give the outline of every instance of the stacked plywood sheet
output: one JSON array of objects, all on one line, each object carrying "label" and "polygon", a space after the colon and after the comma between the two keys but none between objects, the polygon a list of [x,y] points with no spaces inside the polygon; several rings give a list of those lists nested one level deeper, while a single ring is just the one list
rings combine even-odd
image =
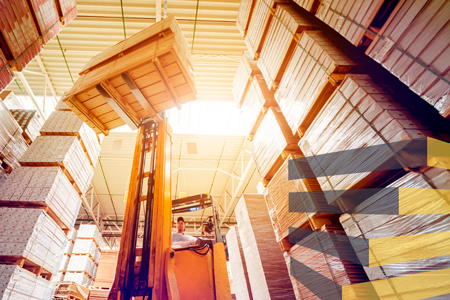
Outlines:
[{"label": "stacked plywood sheet", "polygon": [[347,39],[354,45],[359,46],[363,40],[363,38],[366,33],[365,29],[370,28],[376,16],[383,4],[384,0],[371,0],[354,2],[349,0],[327,0],[321,2],[316,14],[316,16]]},{"label": "stacked plywood sheet", "polygon": [[305,132],[326,101],[333,91],[339,81],[338,77],[352,70],[356,70],[359,66],[348,52],[338,47],[335,40],[323,31],[304,31],[301,36],[299,42],[295,45],[295,49],[275,96],[278,103],[293,133],[296,133],[298,129],[302,135]]},{"label": "stacked plywood sheet", "polygon": [[80,193],[85,193],[91,181],[94,172],[89,160],[84,151],[81,144],[76,136],[39,136],[28,149],[22,157],[20,163],[25,166],[58,166],[63,167],[66,175],[70,177],[71,182],[75,182],[75,186]]},{"label": "stacked plywood sheet", "polygon": [[111,129],[127,124],[134,129],[140,124],[141,120],[150,117],[160,121],[159,113],[174,107],[180,108],[182,104],[196,99],[196,93],[195,80],[187,42],[174,17],[170,16],[165,19],[145,29],[107,49],[90,60],[81,71],[80,76],[70,91],[64,96],[63,101],[84,121],[98,133],[108,134]]},{"label": "stacked plywood sheet", "polygon": [[233,96],[236,103],[240,108],[243,102],[247,92],[250,87],[250,84],[253,78],[258,74],[260,74],[260,71],[257,66],[257,62],[252,59],[248,51],[245,51],[242,56],[234,78],[233,80],[232,89]]},{"label": "stacked plywood sheet", "polygon": [[[362,156],[352,156],[348,162],[338,161],[333,162],[322,160],[317,160],[313,157],[318,155],[377,145],[385,145],[381,136],[390,143],[425,137],[440,138],[421,123],[415,119],[399,104],[393,98],[398,96],[392,94],[365,75],[348,75],[339,89],[335,92],[311,125],[304,137],[300,141],[299,146],[303,152],[315,166],[315,174],[322,176],[318,180],[323,190],[345,190],[351,188],[377,187],[387,181],[390,177],[401,171],[396,169],[382,177],[378,172],[362,172],[360,168],[375,170],[385,162],[392,158],[394,154],[387,146],[368,159]],[[319,174],[329,168],[334,171],[327,171],[325,176]],[[345,172],[339,170],[346,167]],[[364,159],[363,163],[358,161]]]},{"label": "stacked plywood sheet", "polygon": [[93,283],[92,279],[91,278],[86,272],[82,271],[83,272],[67,272],[64,277],[64,281],[67,281],[76,283],[82,286],[87,287],[91,286]]},{"label": "stacked plywood sheet", "polygon": [[118,251],[110,250],[111,251],[102,251],[100,259],[94,284],[90,289],[89,300],[104,300],[108,299],[109,292],[113,284],[116,268],[117,263]]},{"label": "stacked plywood sheet", "polygon": [[8,64],[7,60],[0,48],[0,92],[6,89],[12,81],[14,79],[14,75]]},{"label": "stacked plywood sheet", "polygon": [[66,25],[71,21],[77,16],[77,12],[76,1],[74,0],[54,0],[58,9],[58,13],[62,24]]},{"label": "stacked plywood sheet", "polygon": [[277,5],[281,3],[285,3],[288,1],[270,0],[256,0],[248,27],[247,33],[245,37],[245,42],[252,58],[257,59],[261,50],[270,24],[273,17],[273,13]]},{"label": "stacked plywood sheet", "polygon": [[61,30],[61,24],[59,18],[56,4],[54,0],[28,0],[28,6],[33,16],[38,31],[41,38],[42,43],[45,45],[57,35]]},{"label": "stacked plywood sheet", "polygon": [[[290,155],[270,181],[265,192],[265,198],[267,206],[272,222],[278,243],[283,239],[288,237],[290,227],[305,227],[314,226],[310,222],[314,215],[328,216],[326,212],[331,213],[326,200],[324,196],[314,195],[305,193],[301,198],[298,198],[290,203],[289,198],[289,193],[295,193],[313,191],[321,191],[321,190],[316,178],[312,178],[303,180],[289,180],[289,160],[303,157],[299,155]],[[320,214],[314,214],[313,211],[320,211]]]},{"label": "stacked plywood sheet", "polygon": [[[91,280],[95,277],[97,269],[97,265],[94,262],[89,256],[83,255],[75,255],[73,254],[70,259],[67,269],[67,272],[65,277],[65,281],[72,281],[67,278],[70,277],[70,273],[85,273]],[[80,284],[82,284],[82,283],[75,281],[76,282]]]},{"label": "stacked plywood sheet", "polygon": [[13,109],[25,109],[25,107],[21,100],[15,95],[13,91],[7,90],[9,91],[5,91],[0,94],[0,98],[5,107],[10,110]]},{"label": "stacked plywood sheet", "polygon": [[264,199],[263,195],[255,194],[244,194],[239,201],[236,207],[235,211],[246,264],[252,293],[254,299],[295,299],[295,297],[284,258],[275,237],[267,209],[264,204]]},{"label": "stacked plywood sheet", "polygon": [[254,76],[252,81],[243,101],[240,112],[240,122],[241,127],[250,140],[252,140],[263,118],[265,113],[269,107],[277,105],[274,97],[274,93],[268,90],[263,77],[260,73]]},{"label": "stacked plywood sheet", "polygon": [[35,110],[17,109],[10,109],[11,113],[22,129],[23,130],[22,135],[29,145],[40,135],[39,131],[42,126],[42,123],[38,115]]},{"label": "stacked plywood sheet", "polygon": [[268,89],[274,89],[278,88],[279,83],[289,62],[297,44],[297,35],[306,30],[316,27],[311,19],[304,14],[298,13],[295,5],[286,4],[277,6],[274,17],[271,23],[260,54],[257,64],[261,71],[267,83]]},{"label": "stacked plywood sheet", "polygon": [[10,1],[3,1],[1,6],[0,23],[0,37],[3,46],[2,49],[11,66],[18,71],[20,71],[27,66],[42,49],[42,45],[39,38],[39,34],[35,26],[33,18],[26,1]]},{"label": "stacked plywood sheet", "polygon": [[84,300],[88,299],[89,294],[89,290],[85,287],[78,284],[74,282],[61,282],[61,283],[57,285],[53,300],[70,300],[74,299],[79,300]]},{"label": "stacked plywood sheet", "polygon": [[[290,273],[294,286],[298,291],[299,299],[340,299],[342,296],[342,287],[349,285],[369,281],[362,267],[358,262],[354,251],[349,240],[341,227],[323,226],[321,232],[313,232],[303,239],[290,249],[289,253],[290,257],[289,261]],[[363,293],[354,299],[363,299]]]},{"label": "stacked plywood sheet", "polygon": [[321,1],[319,0],[294,0],[295,3],[306,10],[310,12],[315,13]]},{"label": "stacked plywood sheet", "polygon": [[77,233],[77,239],[89,239],[94,240],[94,241],[99,249],[101,248],[102,242],[102,236],[98,229],[96,225],[90,225],[82,224],[82,226],[81,224]]},{"label": "stacked plywood sheet", "polygon": [[19,160],[26,151],[28,146],[26,142],[22,136],[22,130],[21,128],[8,109],[0,102],[0,158],[2,161],[2,166],[6,171],[10,172],[11,170],[20,166]]},{"label": "stacked plywood sheet", "polygon": [[252,16],[253,9],[257,1],[255,0],[241,0],[239,8],[237,18],[236,25],[240,32],[243,37],[246,35],[249,23]]},{"label": "stacked plywood sheet", "polygon": [[95,132],[75,114],[73,112],[65,111],[54,111],[48,118],[40,131],[42,135],[77,136],[83,148],[87,153],[92,166],[95,167],[100,151],[100,146],[99,141]]},{"label": "stacked plywood sheet", "polygon": [[13,265],[6,265],[0,264],[0,299],[5,300],[40,299],[51,299],[53,292],[48,281],[41,277],[17,266]]},{"label": "stacked plywood sheet", "polygon": [[297,136],[292,134],[279,107],[270,107],[259,127],[255,135],[250,147],[258,169],[260,176],[265,179],[265,185],[271,179],[288,155],[293,152],[298,152],[298,147],[296,144],[299,140]]},{"label": "stacked plywood sheet", "polygon": [[90,257],[94,262],[94,263],[98,264],[99,262],[100,257],[101,253],[93,239],[83,239],[81,238],[76,240],[72,253],[72,254],[77,255],[86,255]]},{"label": "stacked plywood sheet", "polygon": [[41,209],[10,208],[0,207],[0,236],[1,240],[0,245],[0,260],[4,262],[17,264],[19,260],[22,267],[43,267],[46,272],[42,272],[50,275],[57,272],[59,265],[67,239],[64,233],[52,219]]},{"label": "stacked plywood sheet", "polygon": [[237,300],[246,300],[253,299],[248,274],[247,268],[244,257],[244,254],[237,226],[231,227],[226,236],[227,245],[229,257],[231,272],[233,279],[234,289],[235,295]]},{"label": "stacked plywood sheet", "polygon": [[450,63],[448,59],[450,53],[449,46],[450,26],[448,20],[450,9],[450,2],[434,0],[432,1],[400,1],[398,5],[388,20],[381,29],[366,52],[371,57],[381,64],[426,101],[437,109],[441,115],[448,118],[450,114],[450,100],[448,96],[450,89],[450,75],[449,71]]},{"label": "stacked plywood sheet", "polygon": [[48,212],[52,217],[62,228],[69,229],[74,225],[81,203],[79,195],[62,171],[60,167],[43,167],[39,168],[29,167],[22,167],[13,171],[9,176],[5,184],[0,189],[0,204],[7,205],[11,204],[16,205],[40,207],[44,206],[49,208]]}]

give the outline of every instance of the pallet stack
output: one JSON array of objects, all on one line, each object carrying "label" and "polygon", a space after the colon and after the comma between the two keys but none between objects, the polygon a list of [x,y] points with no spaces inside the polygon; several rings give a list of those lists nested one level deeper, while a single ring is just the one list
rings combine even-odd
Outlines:
[{"label": "pallet stack", "polygon": [[15,95],[13,91],[8,90],[0,93],[0,99],[1,101],[7,109],[11,110],[14,109],[25,109],[25,107],[21,99],[20,99]]},{"label": "pallet stack", "polygon": [[246,262],[245,261],[241,240],[237,226],[232,226],[228,232],[226,236],[227,245],[228,249],[230,266],[233,277],[233,282],[235,295],[237,300],[253,300],[252,292],[249,279]]},{"label": "pallet stack", "polygon": [[257,1],[249,0],[244,0],[240,2],[236,24],[236,25],[240,32],[243,37],[246,35],[249,23],[250,20],[253,12],[254,7]]},{"label": "pallet stack", "polygon": [[57,275],[53,281],[58,283],[64,281],[64,277],[71,257],[76,239],[77,234],[77,230],[73,229],[72,228],[67,236],[68,238],[68,242],[65,248],[64,249],[64,254],[60,264],[59,271]]},{"label": "pallet stack", "polygon": [[261,73],[259,69],[255,60],[253,60],[249,52],[245,50],[242,56],[233,81],[232,87],[232,91],[235,102],[239,108],[242,104],[246,96],[246,94],[249,89],[254,76]]},{"label": "pallet stack", "polygon": [[244,194],[239,201],[235,209],[243,251],[247,268],[251,291],[254,299],[295,299],[294,292],[290,281],[288,272],[283,255],[276,240],[269,215],[267,209],[264,205],[264,196],[257,194]]},{"label": "pallet stack", "polygon": [[90,287],[89,300],[107,300],[109,293],[114,281],[115,274],[117,262],[118,252],[117,250],[104,250],[101,254],[94,285]]},{"label": "pallet stack", "polygon": [[80,285],[88,287],[92,285],[96,276],[98,266],[101,252],[100,246],[102,237],[97,228],[96,225],[85,225],[81,224],[77,233],[77,236],[64,279],[64,281],[72,281]]},{"label": "pallet stack", "polygon": [[19,125],[22,129],[22,135],[29,146],[40,134],[40,130],[42,126],[42,123],[36,111],[37,110],[19,109],[10,109],[11,113]]},{"label": "pallet stack", "polygon": [[79,285],[73,282],[62,282],[57,285],[55,293],[52,299],[55,300],[87,300],[89,295],[89,290],[85,287]]}]

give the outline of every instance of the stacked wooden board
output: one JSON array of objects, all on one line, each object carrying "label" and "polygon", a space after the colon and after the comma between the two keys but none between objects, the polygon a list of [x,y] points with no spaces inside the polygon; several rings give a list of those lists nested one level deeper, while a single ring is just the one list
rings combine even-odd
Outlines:
[{"label": "stacked wooden board", "polygon": [[58,101],[55,107],[55,111],[71,111],[70,107],[61,100],[59,101]]},{"label": "stacked wooden board", "polygon": [[260,175],[264,180],[266,185],[282,164],[289,154],[299,152],[299,148],[296,144],[299,140],[298,136],[292,134],[288,125],[279,107],[270,107],[265,116],[258,129],[250,146],[254,158]]},{"label": "stacked wooden board", "polygon": [[20,163],[24,166],[59,166],[64,168],[65,174],[69,177],[70,181],[75,183],[75,186],[80,193],[84,194],[87,190],[93,176],[94,172],[89,160],[85,153],[81,144],[76,136],[39,136],[28,149],[21,158]]},{"label": "stacked wooden board", "polygon": [[0,299],[5,300],[32,299],[49,299],[52,295],[52,290],[49,281],[26,270],[14,265],[4,265],[0,264]]},{"label": "stacked wooden board", "polygon": [[32,13],[34,18],[35,24],[42,42],[45,45],[51,40],[60,32],[62,27],[60,22],[56,4],[54,0],[29,0],[28,3],[28,7]]},{"label": "stacked wooden board", "polygon": [[356,71],[360,65],[354,60],[351,54],[337,46],[336,41],[328,34],[323,31],[304,31],[301,35],[298,43],[295,45],[295,49],[275,96],[276,99],[293,133],[296,133],[298,129],[300,134],[304,134],[328,98],[334,90],[336,85],[340,82],[339,77],[350,71]]},{"label": "stacked wooden board", "polygon": [[8,64],[8,62],[2,50],[0,48],[0,91],[1,91],[5,90],[12,81],[14,79],[14,75]]},{"label": "stacked wooden board", "polygon": [[54,111],[48,118],[40,130],[41,135],[77,136],[83,148],[87,154],[92,166],[95,167],[100,151],[100,144],[97,136],[94,131],[76,115],[69,111]]},{"label": "stacked wooden board", "polygon": [[[352,162],[344,163],[340,161],[335,162],[336,167],[314,160],[314,156],[329,153],[385,144],[384,140],[390,143],[425,137],[440,138],[427,127],[412,117],[405,108],[394,99],[399,95],[394,95],[371,79],[368,75],[351,75],[347,76],[342,84],[329,100],[300,141],[299,146],[305,155],[311,157],[314,164],[313,170],[318,171],[320,167],[323,171],[332,166],[334,171],[328,172],[326,176],[318,177],[322,190],[344,190],[352,188],[378,187],[390,178],[385,176],[380,176],[379,172],[362,172],[358,170],[368,165],[374,170],[395,155],[387,146],[368,159],[364,158],[364,164],[359,163],[358,156],[349,157]],[[339,171],[341,168],[347,168],[345,172]],[[399,172],[402,170],[393,170],[393,172]]]},{"label": "stacked wooden board", "polygon": [[72,299],[80,300],[84,300],[88,299],[89,294],[89,290],[85,287],[78,284],[74,282],[62,282],[57,285],[55,293],[53,297],[53,300],[74,300]]},{"label": "stacked wooden board", "polygon": [[39,168],[31,167],[22,167],[13,171],[8,177],[5,184],[0,189],[0,204],[7,205],[17,205],[35,207],[48,207],[48,212],[57,223],[64,229],[69,229],[73,227],[81,204],[79,194],[75,189],[59,167],[43,167]]},{"label": "stacked wooden board", "polygon": [[255,75],[260,74],[260,71],[255,60],[252,59],[249,52],[245,51],[242,56],[235,75],[232,86],[232,91],[235,102],[239,108],[241,106],[243,101],[244,101],[246,94],[250,87],[250,85]]},{"label": "stacked wooden board", "polygon": [[89,300],[107,300],[109,293],[114,281],[116,267],[117,263],[118,251],[112,250],[104,250],[101,254],[94,285],[90,287]]},{"label": "stacked wooden board", "polygon": [[276,106],[277,104],[273,92],[269,91],[261,74],[256,74],[253,78],[241,106],[240,113],[240,125],[248,139],[252,140],[261,123],[265,113],[271,106]]},{"label": "stacked wooden board", "polygon": [[277,89],[285,70],[297,43],[297,35],[306,30],[313,29],[316,27],[311,19],[304,15],[299,14],[295,5],[284,4],[277,6],[274,16],[267,33],[257,64],[266,80],[269,89]]},{"label": "stacked wooden board", "polygon": [[69,232],[68,237],[68,242],[65,247],[64,250],[64,254],[59,265],[59,270],[58,274],[54,277],[52,281],[55,282],[60,282],[64,281],[64,277],[67,270],[67,269],[74,246],[74,245],[76,238],[76,231],[77,230],[73,229]]},{"label": "stacked wooden board", "polygon": [[315,13],[321,1],[319,0],[294,0],[295,3],[301,7],[309,12]]},{"label": "stacked wooden board", "polygon": [[267,209],[264,204],[264,196],[257,194],[244,194],[239,201],[235,210],[243,250],[249,278],[252,294],[254,299],[295,299],[295,297],[284,258],[275,237]]},{"label": "stacked wooden board", "polygon": [[[322,196],[309,194],[305,192],[312,191],[321,191],[321,190],[316,178],[312,178],[301,180],[289,180],[289,160],[296,159],[302,157],[301,155],[290,155],[270,181],[265,191],[265,197],[266,203],[272,222],[277,241],[280,242],[289,236],[289,228],[315,228],[314,218],[321,218],[329,216],[333,211],[327,205],[326,197]],[[304,192],[303,196],[295,201],[290,201],[289,193],[299,193]],[[311,213],[317,211],[321,213]]]},{"label": "stacked wooden board", "polygon": [[255,0],[241,0],[239,8],[237,18],[236,25],[240,32],[243,37],[246,35],[249,23],[250,20],[252,15],[253,9],[257,1]]},{"label": "stacked wooden board", "polygon": [[0,226],[1,230],[0,255],[0,263],[17,264],[23,268],[31,270],[39,275],[45,275],[49,278],[58,271],[58,269],[63,249],[67,241],[65,234],[53,220],[41,209],[16,208],[0,207]]},{"label": "stacked wooden board", "polygon": [[226,236],[227,245],[229,257],[230,267],[233,279],[234,292],[237,300],[248,300],[253,299],[252,294],[251,288],[249,280],[248,273],[243,250],[237,226],[232,226],[228,232]]},{"label": "stacked wooden board", "polygon": [[[289,254],[290,258],[289,262],[291,278],[294,282],[295,287],[298,291],[299,299],[340,299],[342,296],[341,287],[349,285],[369,281],[361,265],[355,262],[356,255],[347,236],[341,227],[328,226],[324,225],[321,232],[313,232],[290,249]],[[356,299],[364,299],[364,293],[360,293]],[[324,276],[319,279],[318,274]]]},{"label": "stacked wooden board", "polygon": [[35,110],[19,109],[9,109],[14,118],[22,129],[22,135],[26,142],[30,144],[40,135],[39,131],[42,126],[42,123],[38,115]]},{"label": "stacked wooden board", "polygon": [[[352,215],[347,214],[341,216],[340,220],[353,246],[357,256],[362,260],[367,257],[370,245],[371,256],[371,262],[363,267],[369,279],[373,281],[373,286],[380,297],[401,297],[405,298],[409,295],[420,293],[425,296],[439,295],[440,290],[442,294],[448,284],[448,278],[444,276],[433,277],[433,273],[445,272],[450,266],[450,257],[444,249],[448,248],[449,241],[447,237],[450,220],[449,215],[443,213],[448,211],[448,183],[450,179],[450,171],[441,169],[431,168],[418,173],[408,173],[388,186],[390,190],[378,193],[363,202],[352,211]],[[415,285],[410,286],[408,292],[401,289],[401,281],[404,276],[420,278]],[[402,203],[410,203],[402,208],[403,216],[387,212]],[[366,242],[362,244],[357,238],[364,238]],[[401,189],[400,195],[395,195]],[[427,213],[433,211],[437,214]],[[379,287],[384,283],[384,288]]]},{"label": "stacked wooden board", "polygon": [[450,116],[450,100],[448,96],[450,89],[450,63],[448,59],[450,42],[448,38],[450,34],[449,16],[450,10],[450,2],[434,0],[432,1],[400,1],[365,53],[378,62],[403,82],[412,90],[437,109],[441,115],[447,118]]},{"label": "stacked wooden board", "polygon": [[22,129],[14,118],[10,111],[6,108],[2,101],[0,104],[0,157],[2,165],[1,166],[5,171],[10,172],[15,168],[20,166],[19,160],[28,148],[28,145],[25,140],[22,136]]},{"label": "stacked wooden board", "polygon": [[187,42],[174,17],[170,16],[165,19],[147,28],[109,48],[91,59],[82,70],[79,78],[69,92],[64,96],[63,101],[84,121],[98,133],[108,134],[110,130],[126,124],[133,128],[137,128],[142,119],[151,118],[161,120],[157,114],[173,107],[181,108],[182,104],[196,99],[196,91],[195,80]]}]

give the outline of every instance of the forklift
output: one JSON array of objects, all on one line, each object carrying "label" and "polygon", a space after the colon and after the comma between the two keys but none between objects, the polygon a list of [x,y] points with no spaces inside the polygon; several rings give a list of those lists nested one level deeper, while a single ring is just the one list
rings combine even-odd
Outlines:
[{"label": "forklift", "polygon": [[[219,220],[214,198],[209,195],[203,194],[172,200],[171,185],[172,131],[165,118],[156,123],[151,119],[143,121],[138,130],[128,191],[126,207],[114,284],[107,299],[112,300],[150,299],[161,300],[171,299],[194,300],[231,300],[231,295],[227,270],[225,249],[220,230]],[[202,227],[202,231],[214,232],[215,239],[200,239],[199,245],[173,249],[171,244],[172,222],[172,213],[181,213],[211,207],[214,213]],[[144,227],[142,249],[137,246],[141,207],[144,207]]]}]

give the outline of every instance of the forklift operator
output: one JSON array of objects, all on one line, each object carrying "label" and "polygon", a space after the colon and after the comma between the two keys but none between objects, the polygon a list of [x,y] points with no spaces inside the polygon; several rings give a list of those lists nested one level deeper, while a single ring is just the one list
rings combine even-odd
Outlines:
[{"label": "forklift operator", "polygon": [[197,238],[194,237],[189,235],[184,234],[185,228],[186,230],[186,225],[183,217],[178,217],[177,222],[177,232],[173,232],[172,235],[172,248],[178,248],[191,246],[197,244]]}]

